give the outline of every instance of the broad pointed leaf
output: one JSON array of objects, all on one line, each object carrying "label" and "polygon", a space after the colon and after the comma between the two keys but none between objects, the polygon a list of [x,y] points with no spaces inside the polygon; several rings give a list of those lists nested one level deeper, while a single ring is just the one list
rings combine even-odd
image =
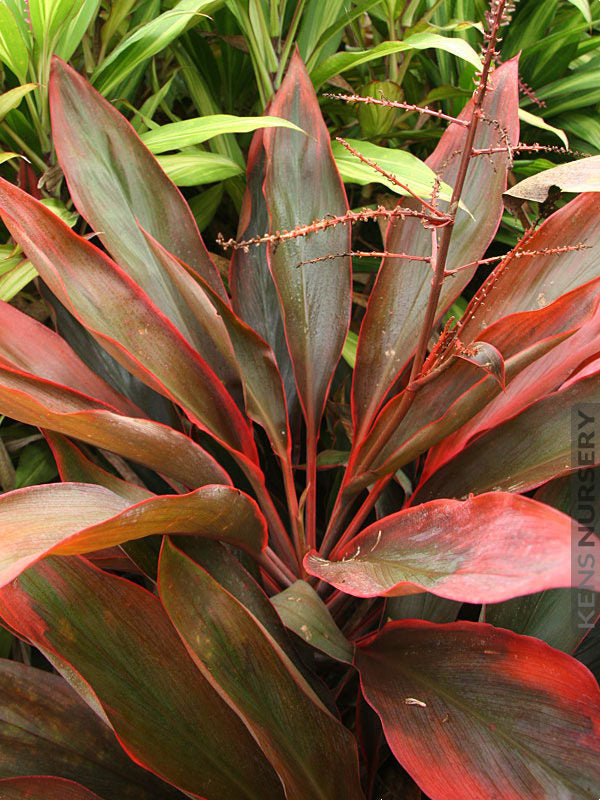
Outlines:
[{"label": "broad pointed leaf", "polygon": [[65,387],[0,366],[0,407],[5,414],[28,424],[51,429],[106,449],[137,462],[192,488],[209,483],[232,484],[227,474],[213,458],[190,438],[169,427],[151,420],[124,416],[111,407]]},{"label": "broad pointed leaf", "polygon": [[0,614],[9,625],[31,640],[69,662],[91,686],[106,713],[121,744],[136,762],[193,796],[213,800],[234,797],[246,800],[283,799],[279,781],[240,720],[205,680],[188,655],[157,597],[128,581],[104,573],[79,558],[62,559],[51,558],[35,566],[0,591]]},{"label": "broad pointed leaf", "polygon": [[201,488],[187,495],[161,495],[133,504],[103,487],[91,484],[61,483],[28,487],[3,494],[0,498],[1,542],[0,585],[6,584],[45,554],[70,555],[91,552],[154,534],[173,533],[199,535],[223,540],[257,554],[266,546],[266,524],[253,500],[232,487],[214,485]]},{"label": "broad pointed leaf", "polygon": [[354,596],[363,597],[404,595],[424,590],[451,600],[476,603],[496,602],[543,589],[571,586],[571,517],[531,499],[504,493],[491,493],[464,501],[440,500],[406,509],[376,522],[367,528],[338,552],[335,561],[328,561],[311,552],[305,557],[305,567],[309,573]]},{"label": "broad pointed leaf", "polygon": [[96,375],[75,353],[63,339],[49,328],[5,302],[0,302],[0,360],[15,368],[52,382],[58,383],[99,400],[130,416],[143,416],[143,412]]},{"label": "broad pointed leaf", "polygon": [[[577,303],[580,309],[586,301],[584,294],[587,287],[591,290],[589,296],[594,298],[595,312],[567,339],[523,369],[511,382],[504,393],[496,397],[454,433],[443,441],[429,453],[422,477],[424,481],[443,464],[465,447],[477,434],[497,426],[521,412],[538,399],[560,388],[573,374],[579,365],[595,355],[600,349],[600,295],[598,291],[600,280],[596,279],[564,296],[553,305]],[[590,375],[597,371],[592,365]],[[585,377],[576,375],[574,379]]]},{"label": "broad pointed leaf", "polygon": [[[589,403],[600,403],[600,374],[596,373],[546,397],[531,405],[521,413],[483,434],[437,470],[418,490],[415,501],[420,502],[441,496],[464,497],[471,493],[478,494],[492,490],[501,490],[522,492],[540,485],[550,479],[578,468],[572,461],[571,419],[581,407]],[[600,463],[600,453],[595,449],[591,454],[593,465]]]},{"label": "broad pointed leaf", "polygon": [[460,622],[442,625],[415,620],[393,623],[360,644],[355,661],[359,670],[364,696],[382,720],[387,741],[396,757],[431,800],[490,800],[493,796],[509,800],[596,800],[600,790],[600,689],[590,672],[575,660],[537,640],[478,623]]},{"label": "broad pointed leaf", "polygon": [[[353,387],[353,415],[357,436],[363,435],[392,385],[412,355],[423,320],[431,283],[431,268],[426,264],[394,258],[384,259],[372,293],[360,333]],[[502,194],[506,187],[508,156],[502,153],[472,159],[467,174],[462,200],[473,215],[458,208],[447,264],[448,270],[475,261],[483,256],[498,227],[503,207]],[[498,120],[510,142],[516,144],[519,132],[518,111],[517,60],[512,60],[498,68],[492,75],[493,90],[487,94],[483,110],[488,118]],[[462,125],[453,122],[446,130],[434,152],[426,162],[446,183],[453,185],[457,175],[460,153],[467,132]],[[424,230],[419,219],[390,222],[386,238],[386,251],[430,256],[432,232]],[[444,282],[439,304],[439,312],[449,305],[471,279],[475,271],[473,267],[456,273]],[[480,121],[474,147],[481,148],[503,145],[498,127]],[[459,115],[465,121],[472,111],[472,100]],[[445,209],[448,203],[441,201],[438,208]]]},{"label": "broad pointed leaf", "polygon": [[283,384],[271,348],[252,328],[239,318],[227,303],[198,275],[190,272],[190,268],[165,250],[146,233],[149,245],[198,320],[203,322],[206,315],[206,304],[224,327],[224,336],[235,360],[243,382],[246,411],[249,417],[264,427],[275,451],[283,460],[290,460],[290,435]]},{"label": "broad pointed leaf", "polygon": [[[504,260],[492,273],[465,313],[461,334],[466,342],[474,340],[484,328],[504,316],[517,312],[537,310],[546,307],[568,292],[598,277],[600,273],[598,254],[600,250],[600,193],[587,193],[577,197],[550,216],[533,235],[517,247],[515,254]],[[561,248],[579,246],[583,249],[560,252]],[[522,252],[535,254],[531,255],[517,255]]]},{"label": "broad pointed leaf", "polygon": [[77,783],[58,778],[38,777],[27,778],[22,777],[18,778],[0,780],[0,796],[5,800],[100,800],[99,796]]},{"label": "broad pointed leaf", "polygon": [[53,138],[60,164],[67,179],[70,193],[78,209],[112,254],[153,301],[184,334],[190,321],[182,314],[178,294],[155,260],[138,227],[137,221],[170,251],[182,258],[201,274],[214,288],[225,296],[221,280],[198,231],[193,216],[182,195],[168,178],[127,121],[74,70],[58,59],[53,58],[50,83],[50,102]]},{"label": "broad pointed leaf", "polygon": [[164,543],[159,569],[159,592],[168,613],[200,671],[242,719],[282,780],[288,800],[332,800],[340,796],[359,799],[362,795],[359,784],[357,755],[354,742],[348,731],[316,701],[303,679],[267,632],[246,608],[227,592],[206,572],[174,547],[167,538]]},{"label": "broad pointed leaf", "polygon": [[[418,402],[411,405],[408,413],[393,433],[368,458],[368,452],[379,431],[402,401],[402,395],[397,395],[381,411],[363,445],[354,453],[354,473],[368,465],[380,466],[388,462],[388,471],[392,472],[440,441],[439,447],[432,451],[438,460],[469,428],[479,411],[484,418],[499,402],[503,407],[509,398],[525,399],[524,405],[554,389],[562,382],[562,378],[553,381],[551,373],[567,374],[580,351],[593,352],[598,326],[598,278],[560,297],[549,306],[534,311],[516,312],[500,319],[483,330],[479,335],[499,350],[505,360],[505,377],[508,387],[501,395],[498,383],[481,379],[481,373],[457,360],[441,373],[438,378],[420,389]],[[429,471],[432,458],[431,451],[425,469]],[[532,374],[536,376],[531,380],[520,376]],[[401,454],[409,450],[406,458]]]},{"label": "broad pointed leaf", "polygon": [[[229,280],[233,307],[236,313],[260,335],[272,348],[283,380],[290,417],[295,417],[298,409],[298,397],[291,360],[286,341],[280,302],[269,267],[267,253],[267,243],[250,247],[246,250],[242,248],[235,250],[231,262]],[[247,240],[264,234],[269,228],[269,216],[263,191],[265,160],[263,140],[263,131],[259,130],[253,137],[248,156],[247,186],[240,214],[238,238]]]},{"label": "broad pointed leaf", "polygon": [[116,264],[90,242],[74,233],[51,212],[36,200],[7,182],[0,183],[0,214],[14,237],[25,250],[45,282],[67,308],[119,362],[148,385],[182,405],[199,425],[210,431],[227,445],[243,452],[252,460],[257,457],[250,429],[217,376],[152,302]]},{"label": "broad pointed leaf", "polygon": [[[292,361],[299,394],[311,438],[316,435],[333,372],[341,354],[349,323],[351,296],[351,268],[349,257],[340,257],[317,264],[302,264],[311,258],[348,251],[350,243],[349,226],[337,226],[307,237],[298,237],[269,248],[270,267],[282,306],[286,338]],[[271,232],[290,230],[299,225],[306,225],[327,215],[344,214],[348,207],[343,185],[334,163],[328,134],[312,85],[297,52],[292,58],[288,72],[270,107],[270,114],[288,119],[310,132],[310,136],[282,128],[266,129],[263,133],[266,161],[264,192],[269,212]]]},{"label": "broad pointed leaf", "polygon": [[551,189],[556,186],[563,192],[600,192],[600,156],[592,156],[592,157],[562,164],[551,169],[545,170],[522,180],[510,188],[505,194],[510,197],[536,201],[541,203],[545,202]]},{"label": "broad pointed leaf", "polygon": [[[134,800],[172,800],[179,796],[178,792],[135,764],[123,751],[110,728],[99,719],[64,680],[58,676],[20,663],[2,659],[0,663],[0,726],[2,730],[2,760],[0,766],[0,778],[14,778],[21,776],[48,775],[80,782],[106,800],[122,797]],[[0,796],[4,800],[6,783],[0,779]]]},{"label": "broad pointed leaf", "polygon": [[51,431],[44,431],[45,437],[53,453],[61,479],[66,482],[94,484],[102,486],[133,504],[143,501],[154,496],[152,492],[138,485],[122,479],[102,468],[86,457],[68,438]]},{"label": "broad pointed leaf", "polygon": [[272,597],[271,601],[285,625],[310,645],[320,650],[335,659],[347,663],[351,663],[353,656],[353,647],[339,629],[325,604],[311,585],[302,580],[298,580],[285,590]]}]

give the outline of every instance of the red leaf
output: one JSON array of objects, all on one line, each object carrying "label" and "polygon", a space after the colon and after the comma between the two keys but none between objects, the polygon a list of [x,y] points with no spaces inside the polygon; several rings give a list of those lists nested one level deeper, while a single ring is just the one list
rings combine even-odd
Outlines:
[{"label": "red leaf", "polygon": [[93,400],[66,387],[51,383],[0,365],[0,406],[5,414],[24,423],[54,430],[106,449],[145,465],[158,472],[191,487],[212,483],[232,484],[229,476],[212,457],[190,438],[167,426],[153,421],[125,416],[98,400]]},{"label": "red leaf", "polygon": [[159,569],[159,592],[166,609],[189,652],[202,673],[243,720],[279,776],[290,800],[333,800],[338,797],[359,800],[362,796],[358,779],[358,758],[353,737],[322,705],[302,676],[289,661],[276,642],[248,610],[205,571],[164,539]]},{"label": "red leaf", "polygon": [[265,521],[253,500],[239,490],[225,486],[205,486],[189,494],[156,496],[133,504],[103,487],[91,484],[61,483],[28,487],[0,495],[0,539],[2,543],[0,563],[0,586],[4,585],[42,557],[50,554],[69,555],[92,552],[151,535],[169,533],[198,535],[221,540],[258,554],[265,548],[267,536]]},{"label": "red leaf", "polygon": [[57,655],[71,665],[93,689],[123,747],[133,760],[184,791],[207,800],[238,798],[245,800],[284,799],[279,781],[241,721],[206,681],[191,660],[157,597],[129,581],[104,573],[79,558],[50,558],[35,566],[0,591],[0,613],[7,623],[40,647]]},{"label": "red leaf", "polygon": [[[0,664],[0,727],[2,731],[2,757],[0,772],[1,778],[16,778],[25,784],[29,779],[21,776],[43,775],[54,776],[57,785],[62,785],[58,778],[81,782],[106,800],[129,797],[133,800],[178,800],[177,791],[131,761],[123,751],[109,726],[102,721],[60,676],[16,662],[1,659]],[[11,784],[0,779],[0,798],[13,797],[4,793]],[[45,800],[46,795],[41,795],[39,800]],[[58,800],[69,795],[58,795]]]},{"label": "red leaf", "polygon": [[[513,492],[522,492],[536,487],[556,476],[567,473],[579,467],[572,459],[571,421],[579,405],[600,403],[600,375],[596,374],[582,379],[566,388],[548,395],[520,413],[482,434],[429,477],[418,489],[414,498],[417,503],[442,496],[459,497],[500,489]],[[600,462],[600,450],[590,450],[590,467]]]},{"label": "red leaf", "polygon": [[[359,338],[353,386],[353,415],[357,440],[364,436],[390,388],[411,357],[423,319],[430,289],[431,271],[430,266],[396,258],[384,259],[371,295]],[[503,207],[502,194],[506,187],[508,156],[505,152],[471,159],[462,200],[473,216],[462,210],[458,210],[447,263],[449,270],[482,258],[498,227]],[[488,118],[497,120],[511,142],[516,145],[519,133],[518,110],[517,59],[512,59],[494,71],[491,80],[494,89],[486,95],[483,110]],[[431,249],[430,231],[425,231],[417,218],[389,224],[385,245],[387,252],[429,256]],[[460,152],[466,135],[464,126],[449,124],[434,152],[426,162],[447,183],[453,186],[458,169]],[[440,314],[461,292],[476,271],[474,267],[456,273],[444,282],[438,310]],[[475,142],[476,149],[505,144],[499,128],[480,121]],[[459,115],[461,119],[469,119],[473,106],[472,99]],[[440,201],[439,206],[442,211],[448,205]]]},{"label": "red leaf", "polygon": [[[287,346],[280,302],[268,264],[267,247],[266,243],[250,247],[246,250],[241,248],[234,251],[230,266],[229,283],[234,311],[272,347],[284,385],[290,417],[294,418],[299,411],[297,390],[290,356]],[[265,157],[263,141],[263,130],[259,129],[254,134],[248,155],[247,172],[247,185],[241,210],[237,235],[240,240],[247,240],[264,234],[269,228],[269,216],[263,189],[265,166]]]},{"label": "red leaf", "polygon": [[44,325],[7,303],[0,301],[0,362],[16,369],[68,387],[91,397],[96,398],[129,416],[145,416],[144,412],[100,378],[80,359],[63,338]]},{"label": "red leaf", "polygon": [[225,445],[243,453],[252,461],[258,460],[250,428],[215,373],[125,272],[99,249],[75,233],[47,208],[3,179],[0,183],[0,214],[15,240],[21,245],[47,285],[57,297],[115,359],[148,385],[181,405],[196,424],[210,432]]},{"label": "red leaf", "polygon": [[600,691],[590,672],[577,661],[539,641],[484,624],[461,622],[441,625],[415,620],[392,623],[357,647],[355,663],[360,672],[364,696],[381,718],[387,740],[394,754],[431,800],[489,800],[495,798],[514,800],[595,800],[600,794]]},{"label": "red leaf", "polygon": [[491,493],[463,501],[440,500],[406,509],[384,518],[369,526],[336,554],[336,561],[328,561],[313,553],[307,554],[304,564],[308,572],[348,594],[361,597],[406,595],[425,590],[445,598],[462,602],[493,603],[544,589],[571,585],[571,543],[572,521],[567,515],[528,498],[502,493]]},{"label": "red leaf", "polygon": [[39,777],[20,777],[0,780],[0,797],[4,800],[100,800],[99,796],[79,784],[59,778]]},{"label": "red leaf", "polygon": [[75,205],[107,248],[151,299],[185,336],[190,321],[183,312],[178,294],[155,260],[138,229],[137,220],[171,252],[187,261],[225,298],[222,282],[198,231],[194,218],[181,193],[168,178],[127,120],[72,68],[55,56],[52,60],[49,89],[53,141]]},{"label": "red leaf", "polygon": [[[349,325],[351,302],[351,265],[348,256],[316,264],[301,263],[328,253],[347,252],[350,248],[350,226],[339,226],[315,234],[282,242],[269,248],[270,267],[282,307],[285,331],[299,393],[311,439],[317,435],[328,388],[341,353]],[[265,128],[263,135],[266,158],[264,193],[269,211],[271,232],[289,230],[300,224],[306,225],[327,215],[345,213],[348,209],[344,188],[332,156],[329,137],[312,84],[299,55],[294,53],[285,78],[270,107],[270,114],[290,120],[308,133],[302,133],[284,128]]]}]

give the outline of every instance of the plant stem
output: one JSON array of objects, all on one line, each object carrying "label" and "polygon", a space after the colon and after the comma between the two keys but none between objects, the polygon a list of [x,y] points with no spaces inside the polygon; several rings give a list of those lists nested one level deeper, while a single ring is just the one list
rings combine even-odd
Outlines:
[{"label": "plant stem", "polygon": [[296,553],[270,495],[265,486],[264,477],[257,467],[250,467],[248,463],[238,460],[239,463],[251,484],[261,508],[268,523],[269,530],[279,554],[291,568],[297,568]]},{"label": "plant stem", "polygon": [[307,488],[305,512],[305,521],[307,547],[310,549],[316,549],[316,480],[317,476],[316,461],[316,436],[313,430],[307,430],[307,469],[306,473],[307,479]]},{"label": "plant stem", "polygon": [[282,469],[287,502],[288,506],[290,522],[292,529],[293,539],[299,566],[301,576],[304,576],[303,559],[307,549],[299,508],[293,472],[290,461],[287,458],[282,464]]},{"label": "plant stem", "polygon": [[264,552],[257,557],[257,563],[267,572],[280,584],[287,588],[295,582],[296,577],[270,548],[266,547]]}]

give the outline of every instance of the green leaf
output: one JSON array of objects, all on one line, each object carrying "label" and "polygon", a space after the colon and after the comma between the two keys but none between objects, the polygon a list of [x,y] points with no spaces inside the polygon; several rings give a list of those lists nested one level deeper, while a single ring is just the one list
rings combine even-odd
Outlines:
[{"label": "green leaf", "polygon": [[27,285],[39,275],[37,271],[30,262],[25,261],[4,274],[0,278],[0,300],[7,302],[11,300]]},{"label": "green leaf", "polygon": [[358,340],[358,334],[355,333],[349,329],[342,352],[342,356],[348,365],[353,369],[355,365]]},{"label": "green leaf", "polygon": [[27,71],[29,60],[29,56],[28,49],[19,27],[11,10],[5,2],[0,2],[0,61],[4,62],[15,74],[23,82]]},{"label": "green leaf", "polygon": [[259,117],[240,117],[222,114],[223,115],[210,115],[168,124],[149,130],[141,135],[141,139],[151,152],[156,154],[171,150],[175,150],[199,144],[213,137],[225,134],[250,132],[260,128],[273,127],[285,127],[297,130],[302,130],[289,121],[276,117],[267,116]]},{"label": "green leaf", "polygon": [[[383,147],[366,142],[349,139],[347,143],[365,156],[396,177],[418,195],[424,198],[431,197],[435,183],[435,173],[422,161],[407,151]],[[347,150],[340,142],[333,141],[332,150],[339,172],[344,182],[365,185],[378,182],[397,194],[409,195],[409,192],[390,181]],[[445,200],[451,200],[452,188],[443,182],[440,186],[439,197]]]},{"label": "green leaf", "polygon": [[2,121],[8,112],[19,105],[23,97],[36,88],[38,84],[32,83],[27,83],[0,94],[0,121]]},{"label": "green leaf", "polygon": [[564,130],[552,126],[545,122],[542,118],[523,109],[519,108],[519,119],[524,122],[534,127],[554,133],[562,142],[566,148],[569,148],[569,142]]},{"label": "green leaf", "polygon": [[288,798],[307,800],[331,800],[338,797],[360,800],[356,746],[352,736],[323,706],[274,640],[250,612],[200,567],[178,550],[166,538],[159,566],[159,592],[165,608],[202,675],[213,685],[246,724],[282,781]]},{"label": "green leaf", "polygon": [[157,161],[168,177],[178,186],[196,186],[223,180],[243,173],[243,169],[235,162],[223,155],[197,150],[187,150],[189,151],[176,154],[158,156]]},{"label": "green leaf", "polygon": [[15,489],[49,482],[56,478],[58,473],[50,452],[46,446],[39,442],[35,442],[28,445],[24,448],[20,456],[15,477]]},{"label": "green leaf", "polygon": [[351,664],[353,659],[353,646],[341,632],[323,601],[311,586],[303,580],[298,580],[284,591],[271,597],[271,602],[278,613],[285,626],[309,644],[325,653],[336,660]]},{"label": "green leaf", "polygon": [[417,33],[400,42],[384,42],[367,50],[354,52],[342,52],[333,54],[311,72],[311,80],[317,89],[332,77],[361,64],[396,53],[412,50],[436,49],[448,52],[464,60],[478,68],[481,68],[481,60],[473,48],[464,39],[445,37],[431,33]]},{"label": "green leaf", "polygon": [[14,158],[25,158],[22,155],[17,153],[8,151],[0,152],[0,164],[4,163]]},{"label": "green leaf", "polygon": [[87,30],[96,16],[100,7],[100,0],[83,0],[83,2],[77,3],[73,3],[71,7],[71,12],[67,23],[63,26],[54,50],[55,54],[64,60],[69,61],[80,44]]},{"label": "green leaf", "polygon": [[570,2],[580,11],[588,23],[592,23],[592,15],[589,0],[567,0]]},{"label": "green leaf", "polygon": [[[0,779],[43,774],[81,782],[106,800],[129,797],[139,800],[177,800],[178,792],[135,764],[122,749],[112,732],[63,679],[54,674],[13,661],[0,660],[0,723],[3,740],[3,756],[0,771]],[[4,793],[6,783],[0,780],[0,798],[13,797]],[[57,800],[68,799],[68,795],[58,795]],[[39,800],[46,800],[46,795],[39,795]]]},{"label": "green leaf", "polygon": [[[128,581],[101,571],[79,558],[51,558],[32,568],[0,592],[0,615],[17,631],[45,650],[55,653],[72,666],[92,688],[107,715],[119,741],[132,760],[184,791],[207,800],[234,798],[241,800],[284,800],[279,781],[246,728],[193,663],[157,597]],[[87,728],[83,724],[72,739],[75,743]],[[113,792],[106,800],[128,795]]]},{"label": "green leaf", "polygon": [[95,71],[92,76],[92,81],[101,94],[108,95],[141,64],[164,49],[185,30],[190,23],[199,20],[202,10],[211,5],[212,0],[181,0],[174,7],[142,26],[120,43]]}]

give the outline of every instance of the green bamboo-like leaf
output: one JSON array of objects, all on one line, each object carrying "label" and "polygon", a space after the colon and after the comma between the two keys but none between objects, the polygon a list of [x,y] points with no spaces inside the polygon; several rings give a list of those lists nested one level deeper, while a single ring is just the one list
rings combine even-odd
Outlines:
[{"label": "green bamboo-like leaf", "polygon": [[46,554],[71,555],[91,552],[155,534],[172,533],[199,535],[222,540],[243,548],[256,555],[266,546],[266,524],[255,503],[246,495],[231,487],[214,485],[203,487],[187,495],[163,495],[149,498],[132,505],[129,501],[105,488],[91,484],[59,483],[18,489],[0,496],[0,517],[2,521],[2,556],[0,560],[0,585],[4,585]]},{"label": "green bamboo-like leaf", "polygon": [[299,580],[282,592],[271,597],[271,601],[285,625],[310,645],[320,650],[335,659],[347,663],[352,663],[353,655],[353,647],[341,632],[323,601],[312,587],[303,580]]},{"label": "green bamboo-like leaf", "polygon": [[244,800],[284,799],[279,781],[241,721],[216,692],[192,662],[157,597],[130,582],[98,570],[80,558],[51,558],[29,569],[18,580],[0,590],[0,614],[6,622],[37,645],[56,654],[69,663],[92,688],[107,715],[122,746],[134,761],[194,797],[217,800],[229,797]]},{"label": "green bamboo-like leaf", "polygon": [[167,538],[164,545],[159,568],[159,589],[161,598],[173,622],[200,671],[244,721],[282,781],[289,800],[333,800],[341,795],[359,800],[361,793],[358,781],[358,767],[355,743],[340,723],[325,710],[274,640],[246,608],[227,592],[206,572],[174,547]]},{"label": "green bamboo-like leaf", "polygon": [[[112,800],[116,797],[127,797],[133,800],[177,800],[178,792],[135,764],[123,751],[110,728],[99,719],[61,677],[17,662],[1,659],[0,664],[0,724],[2,728],[3,754],[0,770],[0,798],[14,797],[5,793],[11,784],[3,779],[44,775],[80,782],[105,800]],[[36,799],[45,800],[53,795],[32,795]],[[56,796],[58,800],[70,797],[66,794]]]},{"label": "green bamboo-like leaf", "polygon": [[519,119],[523,122],[528,124],[534,127],[554,133],[562,142],[566,148],[569,148],[569,144],[568,139],[565,133],[562,129],[552,126],[545,122],[544,119],[537,115],[529,112],[524,109],[519,108]]},{"label": "green bamboo-like leaf", "polygon": [[381,718],[388,744],[399,761],[431,800],[487,800],[495,795],[508,800],[595,800],[600,784],[600,769],[597,756],[600,745],[600,691],[591,673],[574,659],[532,638],[477,623],[461,622],[441,625],[415,620],[392,623],[359,645],[355,661],[360,672],[364,696]]},{"label": "green bamboo-like leaf", "polygon": [[[431,196],[435,181],[435,173],[422,161],[407,151],[393,149],[355,140],[347,140],[355,149],[387,171],[395,175],[399,181],[406,185],[419,196],[426,198]],[[395,193],[409,196],[408,192],[387,179],[346,150],[341,143],[332,142],[332,150],[340,175],[345,182],[361,184],[380,183]],[[441,183],[439,197],[446,200],[450,199],[452,191],[448,184]]]},{"label": "green bamboo-like leaf", "polygon": [[1,122],[8,112],[17,107],[20,103],[23,97],[36,88],[37,84],[31,83],[27,83],[0,94],[0,120]]},{"label": "green bamboo-like leaf", "polygon": [[164,49],[183,32],[190,23],[199,20],[202,11],[212,4],[213,0],[181,0],[175,6],[139,28],[125,39],[99,66],[91,77],[98,91],[107,96],[125,79],[129,76],[136,67]]},{"label": "green bamboo-like leaf", "polygon": [[581,12],[588,23],[592,23],[592,15],[589,0],[567,0],[570,2]]},{"label": "green bamboo-like leaf", "polygon": [[12,11],[6,3],[0,1],[0,61],[2,61],[22,80],[24,80],[29,61],[29,55],[27,47],[20,28],[16,21]]},{"label": "green bamboo-like leaf", "polygon": [[189,150],[181,153],[158,156],[157,160],[160,166],[176,186],[196,186],[223,180],[244,173],[240,165],[223,155],[199,150]]},{"label": "green bamboo-like leaf", "polygon": [[159,126],[142,134],[141,139],[151,152],[155,154],[197,145],[213,137],[226,134],[251,132],[257,129],[269,127],[284,127],[299,130],[294,124],[287,120],[272,116],[252,117],[243,117],[221,114],[190,119]]},{"label": "green bamboo-like leaf", "polygon": [[464,39],[445,37],[432,33],[417,33],[407,37],[403,42],[385,42],[363,51],[334,53],[311,72],[311,79],[316,88],[320,86],[334,76],[361,64],[396,53],[413,50],[437,49],[448,52],[479,68],[482,62],[473,48]]}]

